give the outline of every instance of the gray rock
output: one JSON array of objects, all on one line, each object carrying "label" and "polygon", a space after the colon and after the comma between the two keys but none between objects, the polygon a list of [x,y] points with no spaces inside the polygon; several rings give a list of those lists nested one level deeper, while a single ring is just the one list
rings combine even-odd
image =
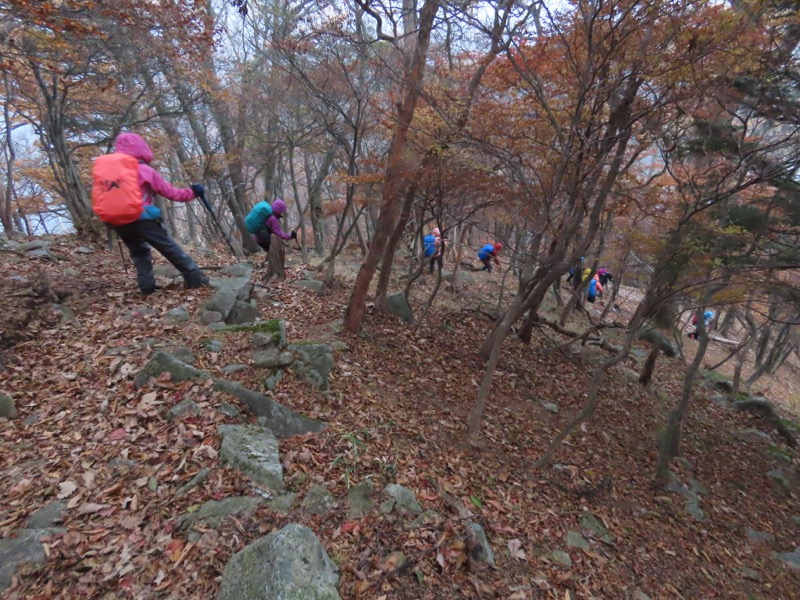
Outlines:
[{"label": "gray rock", "polygon": [[322,281],[314,280],[297,280],[291,283],[294,287],[305,288],[310,289],[318,294],[322,293],[324,289],[324,284]]},{"label": "gray rock", "polygon": [[238,300],[237,299],[226,320],[226,324],[233,325],[251,323],[255,322],[260,318],[260,314],[257,308],[246,302]]},{"label": "gray rock", "polygon": [[353,519],[363,518],[373,510],[373,502],[371,498],[374,492],[371,480],[367,479],[349,489],[348,494],[347,493],[349,506],[348,511],[348,518]]},{"label": "gray rock", "polygon": [[292,364],[292,369],[299,378],[310,384],[323,390],[327,390],[329,386],[329,375],[334,365],[334,361],[331,346],[326,343],[289,344],[289,350],[299,356],[299,360]]},{"label": "gray rock", "polygon": [[30,250],[25,254],[30,258],[41,258],[49,260],[55,262],[57,262],[56,258],[51,254],[47,248],[39,248],[37,249]]},{"label": "gray rock", "polygon": [[[288,437],[305,433],[321,431],[324,427],[323,423],[301,415],[263,395],[250,390],[236,383],[220,378],[212,378],[214,382],[213,388],[236,398],[246,405],[255,415],[265,417],[273,433],[278,437]],[[167,353],[157,352],[134,378],[135,387],[141,387],[147,383],[151,377],[156,377],[165,372],[171,373],[172,381],[203,380],[210,378],[209,374],[179,361]]]},{"label": "gray rock", "polygon": [[552,413],[556,414],[559,412],[559,408],[556,404],[552,403],[543,403],[542,406],[543,408]]},{"label": "gray rock", "polygon": [[265,500],[260,497],[229,497],[219,501],[211,500],[201,505],[197,511],[184,514],[177,519],[177,524],[180,531],[185,531],[194,525],[204,523],[213,528],[217,528],[225,517],[233,515],[243,515],[251,513]]},{"label": "gray rock", "polygon": [[239,410],[234,406],[228,403],[224,403],[219,406],[217,410],[224,415],[232,418],[236,418],[241,414]]},{"label": "gray rock", "polygon": [[264,384],[265,388],[269,391],[274,391],[277,387],[284,376],[284,372],[280,370],[276,370],[273,374],[266,378]]},{"label": "gray rock", "polygon": [[578,548],[588,552],[590,549],[590,545],[588,541],[579,533],[571,530],[567,532],[566,542],[568,548]]},{"label": "gray rock", "polygon": [[404,512],[417,514],[422,512],[422,507],[418,502],[413,492],[407,488],[397,484],[388,484],[384,490],[394,501],[394,507]]},{"label": "gray rock", "polygon": [[301,415],[263,395],[250,390],[238,384],[222,379],[215,379],[214,389],[224,392],[237,398],[249,408],[252,413],[265,419],[267,425],[278,438],[289,437],[305,433],[321,431],[325,425],[321,422]]},{"label": "gray rock", "polygon": [[84,246],[79,246],[75,251],[76,254],[80,254],[84,255],[93,254],[95,251],[91,248]]},{"label": "gray rock", "polygon": [[261,322],[255,325],[260,325],[261,330],[254,332],[251,341],[252,347],[259,348],[274,346],[280,348],[285,348],[287,344],[286,331],[286,321],[275,319],[270,320]]},{"label": "gray rock", "polygon": [[340,333],[343,329],[343,319],[336,319],[336,320],[329,322],[326,326],[332,333],[336,334]]},{"label": "gray rock", "polygon": [[580,520],[581,527],[591,532],[594,536],[596,538],[606,543],[611,544],[614,542],[614,536],[602,523],[593,513],[584,512]]},{"label": "gray rock", "polygon": [[332,351],[336,352],[345,351],[349,350],[349,347],[347,343],[339,340],[335,340],[330,342],[330,346]]},{"label": "gray rock", "polygon": [[549,553],[548,557],[555,562],[563,566],[568,568],[572,566],[571,556],[566,552],[557,548]]},{"label": "gray rock", "polygon": [[173,381],[180,381],[209,378],[208,374],[182,362],[170,354],[162,351],[158,351],[153,356],[139,372],[134,378],[134,384],[138,389],[147,384],[150,378],[156,378],[163,373],[167,372],[171,374]]},{"label": "gray rock", "polygon": [[45,240],[35,240],[31,241],[17,244],[15,243],[11,246],[18,251],[23,252],[29,252],[44,249],[48,249],[50,245],[50,242]]},{"label": "gray rock", "polygon": [[252,278],[253,264],[249,261],[242,261],[244,262],[235,263],[227,266],[220,270],[220,273],[227,276],[238,278],[245,278],[250,279]]},{"label": "gray rock", "polygon": [[398,293],[387,296],[387,307],[388,311],[400,317],[403,321],[408,322],[413,321],[413,312],[403,293]]},{"label": "gray rock", "polygon": [[16,409],[14,400],[9,396],[5,394],[0,393],[0,418],[15,419],[19,417],[18,413]]},{"label": "gray rock", "polygon": [[748,540],[749,541],[755,543],[764,543],[768,544],[774,542],[775,538],[773,534],[769,532],[760,531],[745,527],[745,534]]},{"label": "gray rock", "polygon": [[740,571],[743,577],[749,580],[759,582],[763,580],[762,574],[753,569],[745,567],[740,567]]},{"label": "gray rock", "polygon": [[232,364],[222,367],[222,372],[226,375],[228,375],[247,369],[247,365],[236,363],[238,364]]},{"label": "gray rock", "polygon": [[314,280],[318,278],[319,272],[317,271],[306,270],[302,270],[302,274],[305,280]]},{"label": "gray rock", "polygon": [[221,352],[224,347],[223,341],[217,339],[209,338],[203,341],[203,345],[209,352],[213,353],[217,353]]},{"label": "gray rock", "polygon": [[228,327],[225,323],[220,321],[221,322],[213,322],[208,324],[208,329],[211,331],[223,331]]},{"label": "gray rock", "polygon": [[64,305],[57,305],[57,310],[60,314],[60,323],[63,324],[70,323],[76,320],[76,315],[74,311],[68,306]]},{"label": "gray rock", "polygon": [[66,509],[66,503],[58,500],[48,504],[31,514],[28,520],[27,529],[45,529],[53,527],[58,524],[62,523],[63,519],[63,515]]},{"label": "gray rock", "polygon": [[198,404],[189,399],[185,399],[172,407],[168,413],[167,418],[170,420],[180,419],[187,416],[201,414],[202,410]]},{"label": "gray rock", "polygon": [[717,393],[709,396],[709,401],[721,408],[730,409],[732,405],[727,396],[723,394]]},{"label": "gray rock", "polygon": [[168,318],[173,321],[178,322],[185,322],[189,321],[190,317],[188,309],[185,305],[181,305],[177,307],[172,309],[171,309],[166,313]]},{"label": "gray rock", "polygon": [[483,528],[477,523],[468,521],[466,525],[468,530],[470,531],[480,545],[480,549],[475,557],[479,561],[485,562],[491,566],[495,566],[495,559],[494,555]]},{"label": "gray rock", "polygon": [[296,494],[292,492],[287,492],[277,496],[268,501],[269,508],[275,512],[286,514],[290,512],[296,501]]},{"label": "gray rock", "polygon": [[6,590],[11,584],[12,578],[18,567],[24,563],[43,564],[46,560],[46,556],[40,541],[43,538],[62,533],[64,529],[23,529],[13,538],[0,539],[0,592]]},{"label": "gray rock", "polygon": [[234,307],[237,300],[246,300],[249,296],[251,288],[251,284],[250,277],[235,277],[233,278],[211,278],[211,284],[216,290],[206,302],[204,306],[205,310],[220,313],[222,321],[226,320]]},{"label": "gray rock", "polygon": [[209,325],[217,323],[222,323],[223,319],[223,315],[220,311],[203,310],[199,312],[198,317],[199,321],[204,324]]},{"label": "gray rock", "polygon": [[212,471],[212,469],[206,467],[201,469],[191,480],[182,486],[176,491],[175,496],[177,498],[184,496],[192,490],[202,484]]},{"label": "gray rock", "polygon": [[775,557],[779,560],[783,562],[789,567],[794,570],[800,570],[800,545],[792,552],[775,553]]},{"label": "gray rock", "polygon": [[442,523],[444,519],[438,512],[429,509],[423,512],[407,525],[407,529],[414,529],[430,525],[437,527]]},{"label": "gray rock", "polygon": [[337,503],[331,492],[321,485],[311,486],[301,504],[302,509],[310,514],[319,515],[326,515],[337,507]]},{"label": "gray rock", "polygon": [[670,478],[667,486],[667,490],[680,494],[686,498],[684,512],[697,521],[704,521],[705,515],[700,505],[700,500],[699,493],[703,491],[702,486],[694,479],[690,480],[690,488],[682,483],[670,472]]},{"label": "gray rock", "polygon": [[303,525],[290,524],[280,530],[274,532],[244,548],[230,559],[225,568],[217,600],[341,600],[337,588],[339,578],[337,569],[312,531]]},{"label": "gray rock", "polygon": [[278,348],[274,346],[255,352],[253,358],[253,365],[257,368],[270,368],[283,367],[291,365],[293,361],[292,353],[286,352],[281,352]]},{"label": "gray rock", "polygon": [[786,491],[791,493],[794,487],[794,480],[793,476],[782,468],[778,468],[768,472],[767,475],[781,485]]},{"label": "gray rock", "polygon": [[195,354],[188,348],[184,346],[170,348],[166,351],[180,361],[188,365],[192,365],[197,361]]},{"label": "gray rock", "polygon": [[76,269],[69,267],[68,267],[63,270],[64,275],[71,277],[79,277],[81,272]]},{"label": "gray rock", "polygon": [[[466,272],[460,269],[455,280],[455,281],[467,283],[475,283],[476,279],[471,273]],[[452,282],[454,281],[453,272],[446,270],[442,270],[441,276],[443,281]]]},{"label": "gray rock", "polygon": [[172,279],[176,279],[182,276],[181,275],[180,271],[171,265],[156,265],[153,269],[154,275],[157,277],[162,277]]},{"label": "gray rock", "polygon": [[253,480],[277,491],[283,489],[283,471],[280,461],[277,441],[271,430],[265,428],[251,425],[220,425],[218,428],[223,437],[220,453],[220,460],[237,468]]}]

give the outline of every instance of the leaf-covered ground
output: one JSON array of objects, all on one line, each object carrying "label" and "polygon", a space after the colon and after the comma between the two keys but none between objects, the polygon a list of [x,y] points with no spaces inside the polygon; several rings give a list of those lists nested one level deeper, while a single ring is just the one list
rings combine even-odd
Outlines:
[{"label": "leaf-covered ground", "polygon": [[[337,352],[330,392],[323,394],[286,375],[274,396],[278,401],[330,424],[324,432],[281,441],[287,486],[301,497],[311,485],[322,483],[335,495],[340,506],[325,517],[306,515],[296,506],[287,516],[262,506],[250,517],[228,519],[192,543],[176,527],[176,518],[207,500],[254,493],[245,476],[218,463],[218,424],[230,420],[214,408],[232,400],[202,385],[168,382],[136,391],[131,378],[157,348],[181,345],[195,351],[198,367],[220,376],[223,365],[251,362],[250,333],[211,332],[199,322],[173,323],[164,316],[183,303],[194,316],[210,292],[171,287],[147,299],[138,295],[116,252],[76,253],[77,241],[59,237],[52,247],[62,260],[55,264],[0,253],[0,329],[2,333],[0,391],[13,395],[21,417],[0,428],[0,537],[14,536],[33,512],[61,497],[66,505],[65,532],[46,541],[47,564],[20,570],[7,598],[213,598],[227,558],[255,539],[292,521],[312,527],[341,571],[341,597],[366,599],[537,598],[664,598],[797,598],[798,574],[772,556],[797,546],[800,505],[766,473],[798,455],[755,417],[718,407],[708,399],[715,390],[698,386],[675,471],[680,480],[700,482],[703,522],[686,515],[684,496],[651,488],[657,435],[681,388],[682,361],[662,360],[649,391],[637,385],[630,360],[602,385],[602,402],[597,416],[567,440],[546,472],[531,471],[531,465],[586,399],[588,379],[604,352],[591,346],[574,355],[547,351],[559,337],[550,330],[536,335],[531,348],[509,339],[503,353],[487,407],[481,445],[467,444],[466,422],[483,370],[477,351],[491,324],[476,307],[497,292],[501,274],[477,274],[482,282],[463,286],[458,296],[443,288],[430,318],[416,331],[394,318],[370,310],[360,335],[336,330],[349,291],[346,267],[341,286],[325,297],[290,285],[302,270],[297,257],[290,258],[288,282],[259,289],[261,316],[287,319],[289,340],[339,339],[349,347]],[[347,486],[371,478],[379,504],[384,484],[395,481],[413,490],[424,508],[437,511],[443,518],[411,530],[402,518],[377,511],[360,520],[347,519]],[[473,560],[464,522],[465,510],[486,530],[496,558],[496,568]],[[46,268],[53,293],[76,314],[73,320],[33,291]],[[202,405],[202,414],[174,422],[165,417],[172,405],[187,397]],[[614,539],[598,540],[580,524],[588,511],[605,524]],[[205,483],[178,499],[174,493],[203,467],[216,467]],[[229,377],[261,390],[266,373],[250,367]],[[581,533],[590,543],[587,551],[567,546],[567,532]],[[746,529],[772,533],[774,541],[751,542]],[[554,549],[569,553],[571,567],[553,560]],[[208,351],[209,338],[222,341],[220,352]],[[559,406],[557,415],[542,407],[545,402]]]}]

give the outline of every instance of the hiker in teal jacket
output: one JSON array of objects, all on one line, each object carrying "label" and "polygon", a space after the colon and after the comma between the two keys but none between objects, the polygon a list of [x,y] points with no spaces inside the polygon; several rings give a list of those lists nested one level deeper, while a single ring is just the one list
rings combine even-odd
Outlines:
[{"label": "hiker in teal jacket", "polygon": [[[279,220],[285,213],[287,209],[285,202],[280,199],[276,199],[271,206],[271,213],[259,228],[257,232],[253,233],[253,237],[257,244],[268,253],[271,241],[271,235],[273,234],[280,238],[285,240],[297,238],[296,230],[286,234],[282,229]],[[255,211],[258,206],[251,213]]]}]

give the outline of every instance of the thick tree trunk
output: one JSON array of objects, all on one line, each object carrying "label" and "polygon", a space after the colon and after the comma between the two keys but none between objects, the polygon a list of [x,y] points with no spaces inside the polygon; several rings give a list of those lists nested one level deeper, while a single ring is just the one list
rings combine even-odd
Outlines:
[{"label": "thick tree trunk", "polygon": [[417,186],[416,183],[411,183],[407,188],[400,216],[391,235],[388,240],[384,249],[381,267],[376,291],[375,302],[376,306],[382,309],[386,309],[386,302],[392,269],[394,257],[412,210],[414,199],[416,195]]},{"label": "thick tree trunk", "polygon": [[654,345],[648,355],[638,380],[641,385],[646,386],[651,382],[658,356],[661,352],[660,346]]},{"label": "thick tree trunk", "polygon": [[659,444],[659,453],[656,466],[655,481],[659,487],[665,487],[669,480],[669,466],[672,460],[679,455],[682,430],[686,414],[691,398],[693,385],[698,370],[701,364],[708,346],[709,338],[702,319],[698,319],[699,343],[696,353],[685,374],[680,400],[668,417],[666,427]]},{"label": "thick tree trunk", "polygon": [[397,120],[389,148],[385,173],[383,192],[383,200],[374,238],[357,276],[343,320],[344,327],[352,331],[358,330],[363,319],[368,290],[386,242],[397,219],[399,198],[398,192],[404,169],[403,153],[408,133],[414,114],[425,69],[425,64],[434,18],[439,8],[439,0],[427,0],[420,13],[417,43],[404,85],[405,91],[403,100],[398,110]]},{"label": "thick tree trunk", "polygon": [[268,253],[268,263],[267,280],[285,280],[286,276],[285,269],[285,246],[284,241],[274,236]]}]

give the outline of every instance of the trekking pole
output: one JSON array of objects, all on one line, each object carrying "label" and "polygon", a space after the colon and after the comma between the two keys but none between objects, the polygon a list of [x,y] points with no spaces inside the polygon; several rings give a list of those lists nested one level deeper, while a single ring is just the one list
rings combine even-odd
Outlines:
[{"label": "trekking pole", "polygon": [[122,247],[121,239],[117,238],[119,248],[123,265],[126,275],[128,274],[127,263],[126,263]]},{"label": "trekking pole", "polygon": [[225,233],[220,224],[209,203],[205,197],[205,194],[201,194],[199,197],[203,206],[208,212],[219,231],[231,250],[235,258],[239,258],[233,246],[228,237]]}]

